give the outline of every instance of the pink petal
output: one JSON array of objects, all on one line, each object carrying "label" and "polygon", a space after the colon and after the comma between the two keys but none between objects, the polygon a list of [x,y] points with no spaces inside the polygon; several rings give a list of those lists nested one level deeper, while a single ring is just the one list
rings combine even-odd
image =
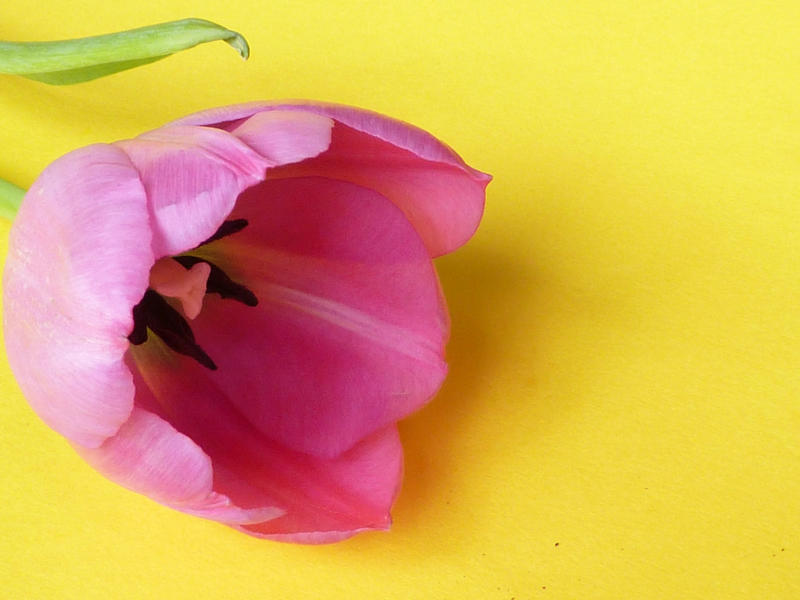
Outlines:
[{"label": "pink petal", "polygon": [[147,194],[152,221],[153,235],[152,248],[156,258],[176,254],[195,247],[213,234],[234,206],[238,194],[246,188],[263,179],[268,162],[253,150],[233,136],[220,130],[202,127],[172,126],[158,129],[133,139],[114,143],[126,152],[139,172]]},{"label": "pink petal", "polygon": [[83,459],[107,478],[128,489],[145,495],[156,501],[187,513],[229,523],[247,524],[275,518],[284,514],[280,509],[269,507],[248,510],[237,507],[225,496],[212,490],[213,472],[210,458],[190,439],[177,431],[162,418],[144,409],[136,407],[116,435],[106,440],[102,446],[95,448],[74,447]]},{"label": "pink petal", "polygon": [[330,149],[315,158],[271,172],[270,176],[279,177],[318,175],[350,181],[380,192],[400,207],[422,237],[432,256],[438,256],[452,251],[464,243],[474,234],[483,213],[486,186],[491,177],[471,168],[451,149],[426,132],[408,124],[368,111],[339,105],[296,102],[276,103],[255,103],[219,108],[189,116],[175,122],[179,124],[212,125],[233,129],[249,116],[270,111],[300,111],[324,116],[336,120]]},{"label": "pink petal", "polygon": [[145,193],[135,169],[122,151],[110,145],[93,145],[67,154],[47,167],[28,192],[12,228],[3,284],[5,342],[10,365],[30,405],[49,426],[79,445],[95,447],[114,434],[129,415],[133,407],[134,385],[123,358],[129,344],[126,338],[133,326],[131,307],[140,300],[147,285],[149,268],[153,263]]},{"label": "pink petal", "polygon": [[[311,514],[310,508],[317,502],[324,501],[327,492],[308,481],[298,482],[297,486],[312,502],[301,499],[293,511],[287,511],[284,516],[268,522],[244,525],[239,528],[246,533],[278,541],[315,544],[336,542],[364,531],[389,529],[391,522],[389,510],[399,492],[403,464],[402,447],[396,426],[392,425],[371,435],[337,458],[328,460],[317,459],[303,461],[321,481],[346,482],[349,494],[362,500],[367,498],[371,504],[377,507],[372,517],[342,522],[327,516]],[[259,488],[253,485],[255,492]]]},{"label": "pink petal", "polygon": [[231,216],[251,221],[245,230],[200,250],[259,298],[259,306],[250,307],[210,294],[193,327],[198,342],[218,364],[220,370],[209,375],[239,409],[262,433],[291,449],[323,457],[335,457],[367,435],[389,425],[425,404],[439,388],[447,370],[443,358],[448,322],[436,275],[422,241],[397,207],[377,193],[349,183],[319,178],[269,180],[245,192]]},{"label": "pink petal", "polygon": [[333,123],[331,119],[313,114],[294,111],[270,111],[256,114],[237,126],[231,129],[231,133],[261,154],[272,166],[276,166],[293,163],[316,156],[327,149],[330,145]]},{"label": "pink petal", "polygon": [[[276,507],[284,511],[284,515],[243,529],[250,533],[307,542],[333,541],[366,529],[386,529],[390,523],[389,510],[397,493],[402,467],[402,451],[394,426],[377,433],[337,458],[320,459],[285,449],[256,430],[217,386],[212,373],[191,359],[165,351],[156,343],[131,348],[142,384],[137,387],[137,401],[161,413],[175,428],[191,438],[211,458],[213,466],[213,490],[244,510],[256,511]],[[236,521],[227,521],[232,525],[242,525]]]},{"label": "pink petal", "polygon": [[421,159],[409,151],[394,146],[390,143],[338,123],[334,129],[330,150],[317,158],[271,171],[270,176],[275,178],[317,175],[352,182],[377,191],[393,201],[405,214],[425,242],[431,256],[439,256],[451,252],[468,241],[477,228],[482,216],[487,180],[470,177],[462,168]]}]

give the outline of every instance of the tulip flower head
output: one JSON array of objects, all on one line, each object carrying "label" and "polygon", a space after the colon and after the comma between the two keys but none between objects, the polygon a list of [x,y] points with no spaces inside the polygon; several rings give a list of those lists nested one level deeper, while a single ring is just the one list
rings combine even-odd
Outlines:
[{"label": "tulip flower head", "polygon": [[9,361],[28,402],[47,424],[65,437],[84,459],[107,478],[177,510],[219,521],[256,536],[311,544],[336,541],[365,530],[388,528],[403,468],[396,422],[430,401],[445,377],[444,347],[450,323],[431,258],[453,251],[472,236],[481,218],[488,176],[468,167],[453,151],[422,130],[382,116],[348,107],[297,102],[232,106],[198,113],[130,140],[81,148],[51,163],[29,190],[13,225],[4,277],[4,328]]}]

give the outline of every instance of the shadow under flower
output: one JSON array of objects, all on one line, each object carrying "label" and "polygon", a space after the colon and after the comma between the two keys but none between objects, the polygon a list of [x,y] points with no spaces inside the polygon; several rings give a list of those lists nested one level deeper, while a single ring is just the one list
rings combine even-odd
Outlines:
[{"label": "shadow under flower", "polygon": [[512,257],[500,255],[484,247],[468,246],[451,255],[435,260],[447,301],[452,322],[451,337],[447,347],[448,378],[434,400],[418,413],[399,423],[405,452],[405,474],[402,491],[393,512],[396,521],[409,529],[428,528],[427,521],[457,497],[453,484],[452,473],[457,466],[453,462],[459,453],[459,447],[470,442],[464,438],[469,432],[468,422],[480,413],[491,413],[491,407],[484,405],[488,397],[485,391],[492,386],[499,371],[505,368],[503,354],[498,346],[497,322],[503,320],[503,329],[513,328],[520,312],[514,307],[522,295],[518,288],[529,285],[534,275]]}]

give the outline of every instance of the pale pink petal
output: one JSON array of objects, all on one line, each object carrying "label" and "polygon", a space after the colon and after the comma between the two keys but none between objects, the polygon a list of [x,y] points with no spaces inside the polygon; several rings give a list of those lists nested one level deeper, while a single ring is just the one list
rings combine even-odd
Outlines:
[{"label": "pale pink petal", "polygon": [[151,270],[149,283],[151,288],[163,296],[175,298],[180,301],[182,310],[188,319],[194,319],[201,311],[203,302],[206,292],[207,281],[211,271],[210,265],[202,262],[193,265],[188,270],[170,257],[166,257],[157,261]]},{"label": "pale pink petal", "polygon": [[[137,368],[137,381],[153,395],[148,401],[179,431],[191,438],[211,459],[213,466],[213,490],[245,510],[281,509],[284,515],[246,528],[249,533],[307,542],[333,541],[366,529],[387,529],[390,523],[389,511],[398,491],[402,467],[402,450],[394,425],[375,433],[342,455],[331,459],[320,459],[285,449],[256,430],[242,415],[216,385],[213,374],[193,360],[179,355],[171,355],[157,344],[149,343],[131,349]],[[232,525],[241,525],[241,521],[227,521]]]},{"label": "pale pink petal", "polygon": [[69,153],[46,168],[28,192],[12,228],[3,281],[5,343],[10,365],[29,403],[48,425],[77,444],[94,448],[115,433],[133,408],[134,386],[123,360],[133,322],[131,308],[140,300],[147,286],[149,268],[153,263],[145,193],[135,169],[122,151],[111,145],[94,145]]},{"label": "pale pink petal", "polygon": [[234,206],[238,194],[246,188],[263,179],[268,162],[255,151],[235,137],[221,130],[203,127],[171,126],[146,133],[134,139],[114,143],[126,152],[139,172],[148,197],[153,233],[152,248],[156,258],[176,254],[197,246],[214,233]]},{"label": "pale pink petal", "polygon": [[76,450],[91,466],[116,483],[165,504],[186,504],[204,500],[212,490],[212,472],[211,460],[192,440],[177,431],[160,417],[136,406],[130,416],[115,435],[96,448],[83,448],[76,445]]},{"label": "pale pink petal", "polygon": [[453,150],[426,132],[411,125],[369,111],[338,105],[288,101],[272,103],[254,103],[213,109],[183,118],[176,123],[198,125],[214,125],[233,130],[251,115],[272,111],[300,111],[335,119],[330,149],[315,158],[270,172],[271,177],[318,175],[350,181],[380,192],[398,205],[419,232],[433,257],[455,250],[473,235],[482,216],[486,187],[491,177],[469,167]]},{"label": "pale pink petal", "polygon": [[257,113],[268,111],[298,111],[325,116],[346,125],[390,142],[399,147],[412,151],[422,159],[463,167],[469,170],[477,176],[488,177],[487,175],[470,167],[449,147],[427,132],[415,126],[373,111],[345,105],[305,100],[283,100],[268,102],[253,102],[214,108],[192,114],[173,121],[170,125],[218,126],[230,129],[229,124],[237,124]]},{"label": "pale pink petal", "polygon": [[245,524],[262,521],[280,516],[284,512],[274,507],[263,507],[248,510],[237,507],[227,497],[212,490],[213,474],[211,460],[194,441],[177,431],[162,418],[142,408],[135,407],[129,418],[115,435],[96,448],[86,448],[75,444],[76,450],[84,460],[110,480],[133,491],[143,494],[156,501],[187,513],[229,523]]},{"label": "pale pink petal", "polygon": [[256,114],[229,131],[262,155],[272,166],[276,166],[293,163],[318,155],[329,147],[331,139],[332,120],[322,116],[296,111],[270,111]]},{"label": "pale pink petal", "polygon": [[231,217],[250,219],[245,230],[204,247],[198,251],[256,294],[260,303],[254,308],[209,293],[202,312],[192,325],[198,341],[220,368],[209,375],[244,415],[267,436],[292,449],[323,457],[335,457],[369,434],[394,422],[425,404],[438,389],[447,372],[443,357],[448,323],[435,272],[419,236],[396,206],[375,192],[344,182],[314,177],[267,181],[243,193]]}]

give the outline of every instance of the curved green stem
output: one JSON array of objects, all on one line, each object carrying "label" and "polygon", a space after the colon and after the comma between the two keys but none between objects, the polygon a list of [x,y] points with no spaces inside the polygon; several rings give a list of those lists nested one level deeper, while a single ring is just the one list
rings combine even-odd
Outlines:
[{"label": "curved green stem", "polygon": [[0,74],[14,74],[50,84],[59,85],[80,83],[159,60],[179,51],[193,47],[199,44],[219,40],[227,42],[246,60],[249,55],[249,48],[244,36],[207,20],[191,18],[119,32],[77,39],[47,42],[16,42],[0,41]]},{"label": "curved green stem", "polygon": [[11,220],[15,217],[26,191],[23,189],[7,181],[0,179],[0,217]]}]

